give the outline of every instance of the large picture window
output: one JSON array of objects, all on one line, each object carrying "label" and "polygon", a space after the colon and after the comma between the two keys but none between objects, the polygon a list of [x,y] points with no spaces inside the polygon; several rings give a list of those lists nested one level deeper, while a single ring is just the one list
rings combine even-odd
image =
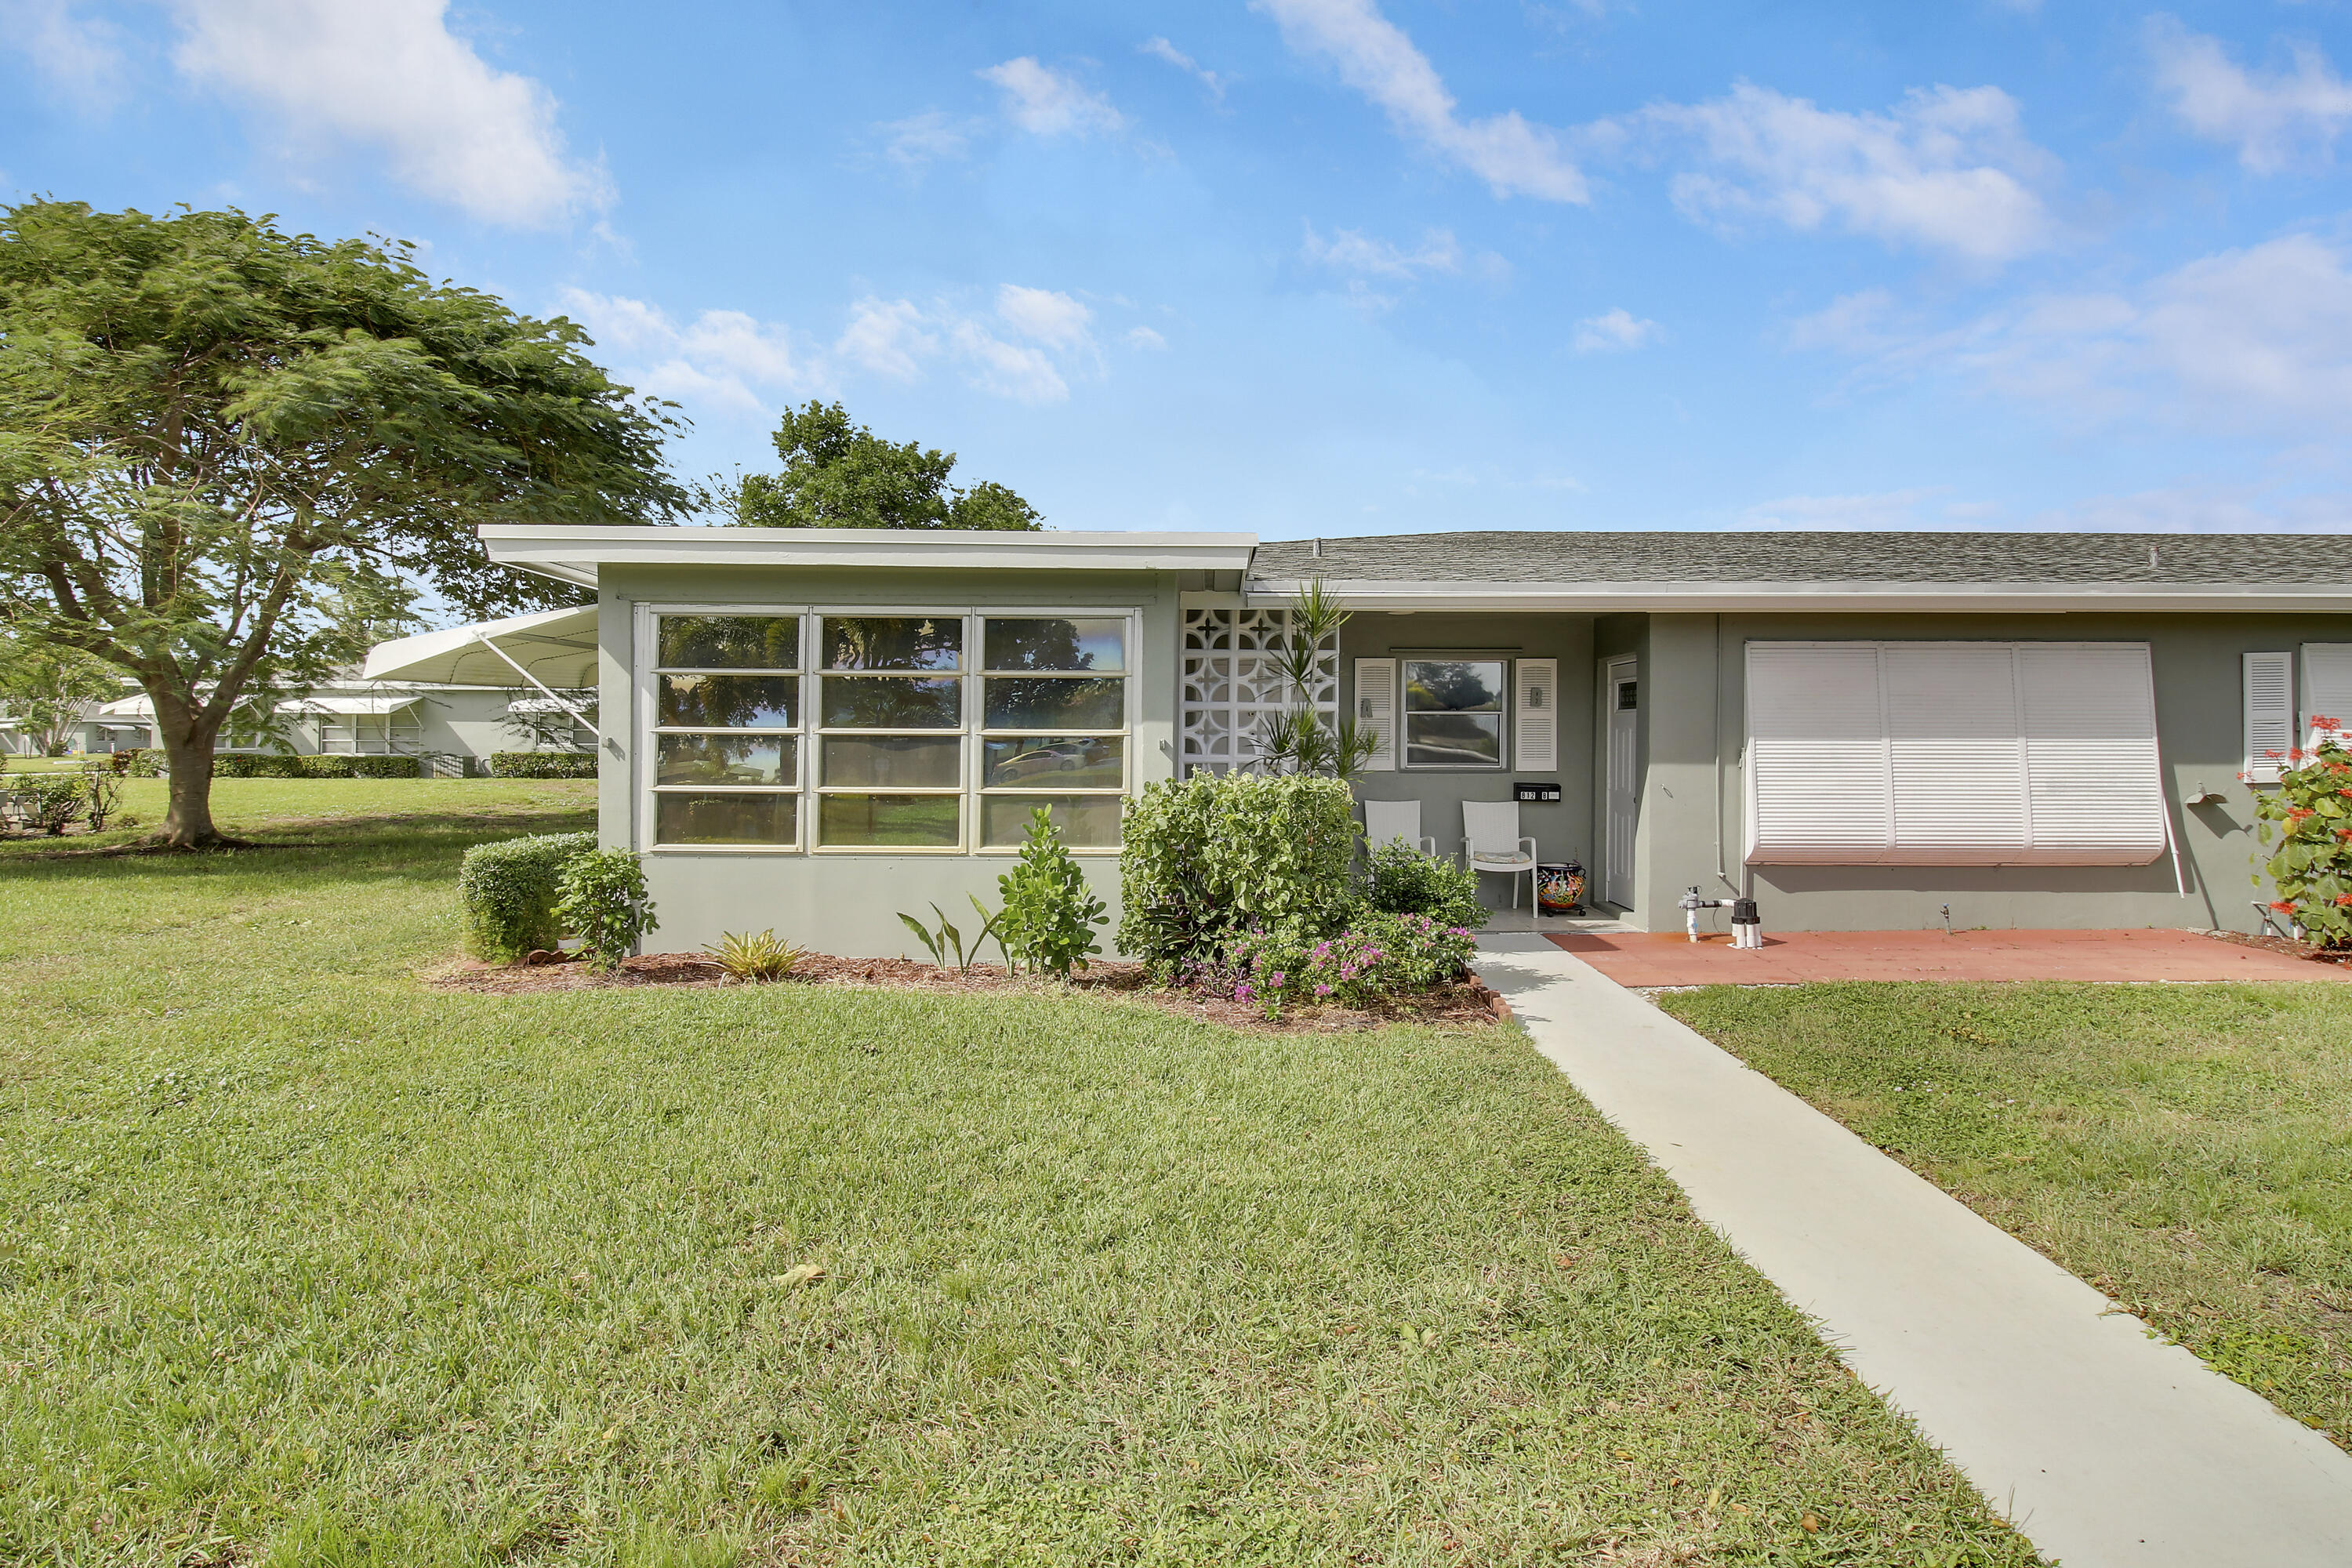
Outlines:
[{"label": "large picture window", "polygon": [[1506,710],[1508,689],[1508,661],[1499,658],[1464,656],[1412,658],[1402,659],[1402,765],[1407,768],[1501,769],[1506,766]]},{"label": "large picture window", "polygon": [[799,843],[801,732],[803,725],[799,616],[792,615],[664,616],[655,617],[653,841],[660,844],[792,847]]},{"label": "large picture window", "polygon": [[1130,614],[939,611],[835,612],[820,609],[805,614],[656,614],[649,689],[652,842],[661,847],[754,847],[838,852],[959,853],[1017,848],[1034,808],[1045,807],[1072,849],[1116,849],[1129,777],[1133,659]]}]

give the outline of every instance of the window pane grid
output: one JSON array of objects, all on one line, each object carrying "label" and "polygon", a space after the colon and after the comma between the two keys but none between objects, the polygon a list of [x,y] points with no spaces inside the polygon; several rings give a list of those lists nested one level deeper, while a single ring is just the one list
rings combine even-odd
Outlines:
[{"label": "window pane grid", "polygon": [[[1033,807],[1046,807],[1074,849],[1116,848],[1128,777],[1130,616],[908,611],[868,615],[656,615],[650,742],[656,844],[835,850],[1002,851],[1019,847]],[[797,804],[803,795],[813,801],[803,826]]]}]

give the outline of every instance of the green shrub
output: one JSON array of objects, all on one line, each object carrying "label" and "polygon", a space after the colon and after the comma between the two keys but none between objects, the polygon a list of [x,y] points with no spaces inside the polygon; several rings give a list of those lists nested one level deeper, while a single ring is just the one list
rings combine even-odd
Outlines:
[{"label": "green shrub", "polygon": [[772,927],[755,935],[726,932],[718,944],[706,944],[705,950],[730,980],[746,983],[782,980],[806,953],[806,950],[776,935]]},{"label": "green shrub", "polygon": [[84,818],[87,811],[87,782],[79,773],[25,773],[12,788],[22,805],[27,828],[60,837],[72,823]]},{"label": "green shrub", "polygon": [[331,774],[322,773],[315,776],[333,776],[385,779],[423,777],[425,772],[422,758],[411,755],[340,755],[305,758],[306,763],[339,763],[344,764],[342,771]]},{"label": "green shrub", "polygon": [[216,754],[214,760],[214,777],[231,779],[295,779],[306,776],[305,758],[292,753],[265,753],[230,752]]},{"label": "green shrub", "polygon": [[1364,902],[1371,910],[1392,914],[1424,914],[1445,926],[1480,927],[1486,923],[1489,914],[1477,897],[1477,873],[1455,861],[1425,855],[1405,841],[1393,839],[1370,851]]},{"label": "green shrub", "polygon": [[593,969],[607,970],[619,966],[645,934],[656,927],[654,905],[649,901],[640,858],[631,851],[590,849],[571,858],[562,868],[555,913],[564,925],[581,936],[583,952]]},{"label": "green shrub", "polygon": [[998,879],[1003,902],[996,934],[1011,968],[1020,965],[1066,980],[1074,967],[1083,968],[1088,957],[1100,951],[1092,928],[1108,923],[1105,904],[1090,889],[1044,805],[1034,810],[1017,867]]},{"label": "green shrub", "polygon": [[465,853],[457,884],[464,917],[466,949],[475,956],[491,963],[515,963],[535,950],[555,950],[564,931],[557,912],[562,869],[567,862],[596,848],[593,832],[529,837],[480,845]]},{"label": "green shrub", "polygon": [[2263,844],[2279,843],[2265,867],[2280,896],[2269,907],[2290,916],[2307,938],[2325,949],[2352,947],[2352,752],[2343,744],[2344,729],[2335,717],[2314,716],[2314,727],[2321,732],[2314,751],[2294,750],[2275,791],[2257,792],[2258,836]]},{"label": "green shrub", "polygon": [[151,778],[160,776],[165,769],[165,753],[160,749],[147,748],[123,751],[113,753],[118,771],[131,777]]},{"label": "green shrub", "polygon": [[1278,931],[1308,942],[1339,930],[1351,906],[1354,853],[1360,837],[1347,784],[1328,777],[1202,773],[1183,782],[1152,784],[1131,804],[1123,827],[1121,948],[1162,974],[1214,962],[1228,938],[1242,931]]},{"label": "green shrub", "polygon": [[489,772],[494,777],[534,779],[592,779],[597,776],[597,755],[593,752],[498,752],[491,754],[488,763]]}]

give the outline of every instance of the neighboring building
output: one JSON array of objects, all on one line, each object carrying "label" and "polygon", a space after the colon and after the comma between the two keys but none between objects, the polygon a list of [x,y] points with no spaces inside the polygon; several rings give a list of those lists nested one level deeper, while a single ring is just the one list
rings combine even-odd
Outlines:
[{"label": "neighboring building", "polygon": [[[354,679],[318,683],[300,697],[277,701],[269,735],[234,723],[217,738],[216,752],[262,752],[419,755],[451,769],[485,761],[494,752],[534,750],[584,751],[593,744],[593,729],[572,720],[560,704],[527,687],[414,682],[392,683]],[[89,704],[72,733],[70,750],[92,755],[155,746],[152,700],[139,692],[110,702]],[[23,756],[38,754],[38,738],[8,724],[0,713],[0,750]],[[564,695],[584,712],[593,710],[593,694],[573,691]]]},{"label": "neighboring building", "polygon": [[[1387,737],[1359,796],[1422,802],[1422,831],[1457,845],[1462,803],[1558,792],[1520,808],[1544,861],[1582,859],[1597,898],[1634,924],[1670,930],[1683,889],[1754,894],[1775,928],[2031,927],[2251,927],[2252,792],[2315,716],[2352,714],[2352,539],[2293,535],[1458,533],[1260,544],[1249,535],[493,526],[482,531],[492,559],[595,591],[594,608],[520,619],[520,635],[568,638],[584,686],[591,636],[603,702],[601,836],[643,851],[668,946],[765,927],[837,953],[897,953],[905,943],[896,912],[991,900],[1031,805],[1050,805],[1100,892],[1114,903],[1120,800],[1180,771],[1249,763],[1256,725],[1285,704],[1273,658],[1297,585],[1318,577],[1353,612],[1313,697],[1327,714],[1356,713]],[[457,680],[449,649],[500,641],[466,627],[433,659],[371,658],[370,676]]]}]

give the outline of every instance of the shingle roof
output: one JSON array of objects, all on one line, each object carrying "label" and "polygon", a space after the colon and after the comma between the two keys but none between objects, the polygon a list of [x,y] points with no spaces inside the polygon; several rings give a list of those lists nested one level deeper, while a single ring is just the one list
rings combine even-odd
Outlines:
[{"label": "shingle roof", "polygon": [[1801,583],[2263,584],[2352,584],[2352,534],[2192,534],[1780,531],[1690,532],[1490,531],[1324,539],[1318,555],[1308,540],[1261,543],[1250,573],[1257,580],[1279,582],[1318,576],[1335,582],[1548,584]]}]

